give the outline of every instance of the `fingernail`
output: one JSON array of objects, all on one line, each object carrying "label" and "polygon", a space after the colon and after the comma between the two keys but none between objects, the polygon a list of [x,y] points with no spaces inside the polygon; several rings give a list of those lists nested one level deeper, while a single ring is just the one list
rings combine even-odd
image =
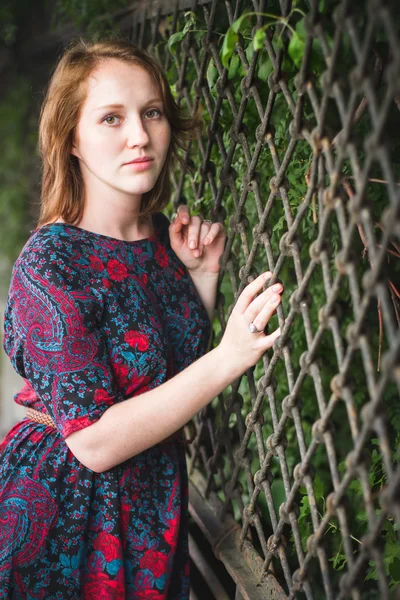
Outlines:
[{"label": "fingernail", "polygon": [[192,240],[191,242],[190,240],[189,247],[192,249],[194,249],[196,245],[194,240]]},{"label": "fingernail", "polygon": [[276,294],[272,294],[269,299],[269,303],[273,305],[278,303],[280,300],[280,296]]},{"label": "fingernail", "polygon": [[282,289],[282,285],[280,284],[276,284],[272,286],[271,290],[276,291],[278,291]]},{"label": "fingernail", "polygon": [[264,279],[269,279],[271,276],[271,272],[267,271],[269,272],[265,272],[264,275],[263,273]]}]

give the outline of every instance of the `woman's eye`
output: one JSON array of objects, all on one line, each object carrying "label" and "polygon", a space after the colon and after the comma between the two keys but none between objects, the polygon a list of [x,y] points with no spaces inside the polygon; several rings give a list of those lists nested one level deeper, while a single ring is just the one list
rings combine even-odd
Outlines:
[{"label": "woman's eye", "polygon": [[109,119],[119,119],[119,117],[115,115],[107,115],[103,120],[103,122],[107,122],[108,125],[114,125],[115,123],[109,121]]},{"label": "woman's eye", "polygon": [[[153,114],[153,119],[154,117],[154,113],[158,113],[156,115],[156,117],[161,116],[161,111],[157,109],[152,109],[148,111],[147,110],[146,115],[150,115]],[[150,118],[152,118],[151,116]]]}]

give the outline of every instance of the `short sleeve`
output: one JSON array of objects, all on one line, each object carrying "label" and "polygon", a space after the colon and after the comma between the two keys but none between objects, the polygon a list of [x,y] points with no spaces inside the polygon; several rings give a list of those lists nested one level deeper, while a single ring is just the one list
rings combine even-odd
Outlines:
[{"label": "short sleeve", "polygon": [[14,266],[5,312],[3,346],[14,368],[32,387],[53,419],[58,430],[64,438],[74,431],[82,429],[98,420],[107,408],[122,398],[114,380],[104,336],[98,325],[102,309],[102,304],[98,294],[86,284],[84,278],[68,255],[63,255],[63,249],[49,246],[36,251],[34,247],[26,250]]}]

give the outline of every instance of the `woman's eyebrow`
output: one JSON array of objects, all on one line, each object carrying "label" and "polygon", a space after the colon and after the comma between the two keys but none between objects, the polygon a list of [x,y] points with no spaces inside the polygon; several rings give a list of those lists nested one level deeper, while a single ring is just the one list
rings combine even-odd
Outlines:
[{"label": "woman's eyebrow", "polygon": [[[111,109],[119,109],[124,108],[126,107],[122,104],[118,103],[114,103],[112,104],[104,105],[100,107],[97,107],[93,110],[96,111],[101,110],[113,108]],[[158,102],[162,102],[162,99],[158,97],[154,98],[153,98],[146,102],[144,106],[147,106],[153,103]]]}]

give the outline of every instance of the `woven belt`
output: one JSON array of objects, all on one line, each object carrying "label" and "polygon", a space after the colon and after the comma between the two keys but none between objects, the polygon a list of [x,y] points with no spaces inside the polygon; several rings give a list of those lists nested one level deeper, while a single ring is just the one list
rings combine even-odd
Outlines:
[{"label": "woven belt", "polygon": [[[57,428],[51,416],[47,413],[41,412],[31,408],[26,408],[26,416],[31,420],[50,427]],[[179,430],[161,442],[173,441],[171,440],[177,439],[177,441],[185,445],[191,444],[194,440],[192,439],[186,440],[178,438],[181,434],[181,430]]]},{"label": "woven belt", "polygon": [[29,419],[44,425],[56,428],[56,426],[53,420],[49,414],[41,412],[31,408],[27,408],[26,411],[26,415]]}]

